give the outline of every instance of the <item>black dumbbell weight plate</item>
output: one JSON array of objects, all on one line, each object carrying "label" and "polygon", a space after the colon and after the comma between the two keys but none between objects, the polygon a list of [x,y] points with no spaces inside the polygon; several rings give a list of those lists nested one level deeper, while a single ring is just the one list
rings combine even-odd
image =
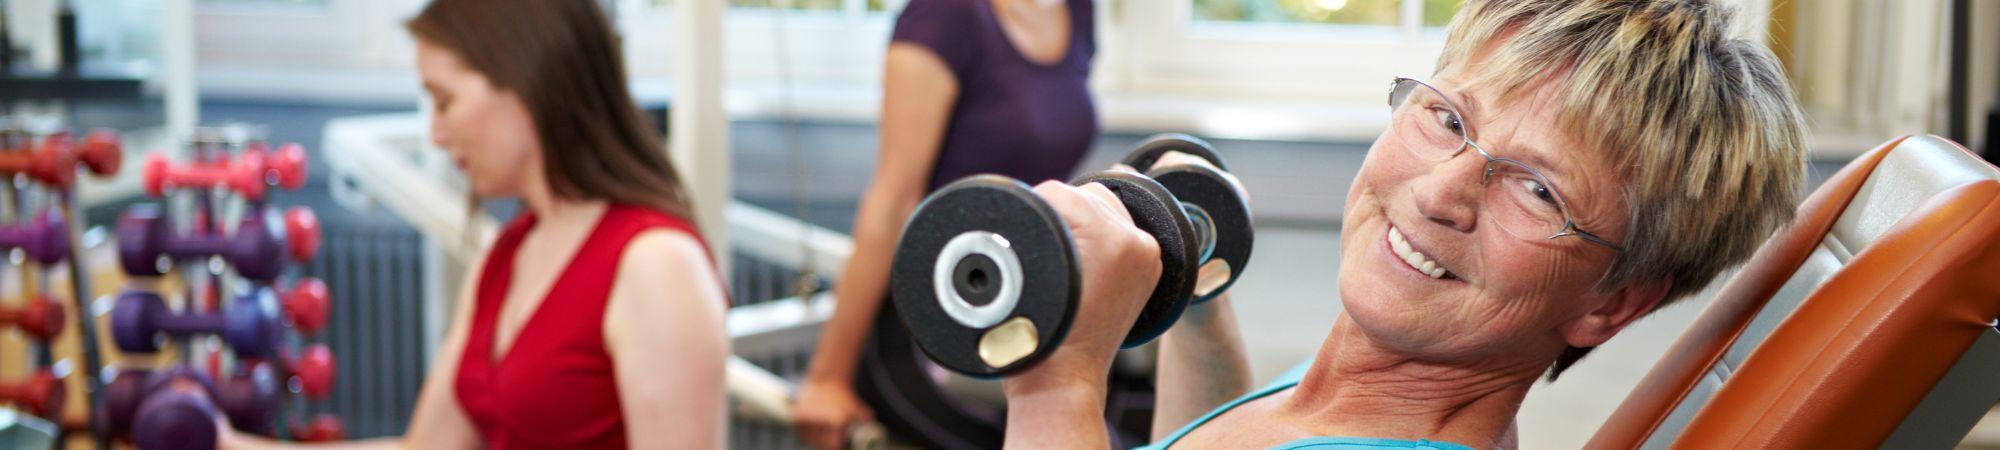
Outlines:
[{"label": "black dumbbell weight plate", "polygon": [[1162,265],[1159,279],[1146,305],[1123,342],[1123,347],[1130,348],[1149,342],[1163,333],[1176,321],[1190,300],[1194,287],[1194,232],[1174,196],[1160,184],[1148,178],[1127,172],[1105,171],[1084,176],[1072,182],[1077,185],[1095,182],[1105,186],[1118,195],[1137,226],[1157,240]]},{"label": "black dumbbell weight plate", "polygon": [[1203,140],[1189,135],[1177,133],[1163,133],[1151,137],[1140,143],[1122,162],[1142,172],[1149,171],[1162,155],[1171,151],[1177,151],[1202,158],[1218,168],[1227,171],[1228,167],[1219,154],[1212,145]]},{"label": "black dumbbell weight plate", "polygon": [[1068,331],[1080,293],[1076,257],[1065,223],[1027,185],[1004,177],[985,175],[963,179],[944,187],[920,204],[905,227],[892,263],[891,295],[905,325],[928,356],[947,369],[974,376],[987,377],[1001,376],[1032,365],[1049,354]]},{"label": "black dumbbell weight plate", "polygon": [[1225,292],[1242,274],[1252,252],[1254,241],[1254,228],[1249,209],[1237,190],[1222,175],[1207,167],[1191,166],[1174,166],[1155,170],[1147,174],[1172,192],[1185,205],[1190,206],[1188,216],[1195,222],[1208,221],[1206,225],[1196,225],[1213,230],[1212,241],[1197,243],[1196,262],[1220,261],[1228,272],[1213,275],[1214,279],[1201,282],[1196,286],[1194,301],[1198,303],[1209,300]]}]

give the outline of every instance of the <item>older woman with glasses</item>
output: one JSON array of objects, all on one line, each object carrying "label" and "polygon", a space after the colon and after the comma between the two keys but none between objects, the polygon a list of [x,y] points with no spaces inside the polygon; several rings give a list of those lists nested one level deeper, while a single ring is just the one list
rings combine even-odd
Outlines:
[{"label": "older woman with glasses", "polygon": [[[1162,342],[1155,434],[1158,448],[1489,448],[1513,446],[1515,416],[1532,384],[1545,374],[1551,380],[1634,320],[1699,290],[1727,267],[1743,260],[1792,213],[1803,177],[1804,124],[1776,59],[1760,44],[1729,36],[1729,11],[1709,0],[1471,0],[1451,23],[1444,53],[1431,79],[1396,78],[1388,95],[1392,126],[1374,143],[1347,197],[1339,268],[1341,313],[1314,359],[1251,392],[1228,299],[1193,306]],[[1083,259],[1085,300],[1070,336],[1050,359],[1003,383],[1010,403],[1008,445],[1020,447],[1103,447],[1102,394],[1110,358],[1152,287],[1157,248],[1134,230],[1105,190],[1050,185],[1037,188],[1069,221]]]}]

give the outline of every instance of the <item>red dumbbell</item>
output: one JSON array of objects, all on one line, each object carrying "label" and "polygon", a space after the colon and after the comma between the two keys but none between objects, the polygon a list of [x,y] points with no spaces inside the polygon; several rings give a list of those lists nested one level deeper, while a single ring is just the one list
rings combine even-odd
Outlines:
[{"label": "red dumbbell", "polygon": [[93,173],[103,175],[115,173],[120,164],[120,143],[116,133],[100,130],[88,134],[82,143],[76,143],[68,133],[57,133],[45,137],[39,146],[0,152],[0,173],[23,173],[42,183],[58,187],[67,187],[74,181],[77,163],[81,162]]},{"label": "red dumbbell", "polygon": [[0,322],[16,327],[36,341],[46,343],[54,339],[62,330],[66,322],[64,310],[59,303],[45,296],[35,296],[19,307],[0,307]]},{"label": "red dumbbell", "polygon": [[33,146],[12,152],[0,152],[0,174],[28,174],[28,177],[49,186],[70,186],[70,182],[76,179],[76,154],[70,154],[67,137],[58,135],[49,137],[39,146]]},{"label": "red dumbbell", "polygon": [[30,414],[46,418],[59,417],[65,398],[64,386],[60,379],[46,368],[35,372],[24,380],[10,383],[0,383],[0,399],[20,406]]},{"label": "red dumbbell", "polygon": [[161,197],[168,188],[183,187],[202,188],[217,187],[226,188],[250,200],[260,200],[264,193],[267,165],[262,152],[247,152],[238,159],[225,165],[201,164],[177,165],[167,159],[165,155],[155,153],[148,158],[143,174],[144,185],[149,196]]},{"label": "red dumbbell", "polygon": [[302,356],[284,352],[279,359],[279,367],[287,379],[295,378],[299,381],[298,389],[310,398],[317,399],[324,399],[330,394],[337,369],[334,355],[328,347],[323,344],[312,344],[304,348]]},{"label": "red dumbbell", "polygon": [[[116,132],[106,129],[97,129],[86,134],[83,141],[72,147],[72,153],[91,173],[101,176],[115,174],[122,166],[122,140]],[[51,137],[51,142],[57,135],[67,139],[68,134],[59,134]]]},{"label": "red dumbbell", "polygon": [[286,233],[286,242],[288,254],[293,261],[303,263],[308,262],[315,256],[320,244],[321,234],[320,225],[314,212],[309,208],[302,206],[293,206],[284,210],[283,221]]},{"label": "red dumbbell", "polygon": [[292,440],[302,442],[330,442],[347,439],[347,425],[341,423],[340,418],[330,414],[315,414],[310,422],[292,422]]},{"label": "red dumbbell", "polygon": [[292,323],[301,335],[311,335],[322,329],[329,317],[329,297],[327,285],[317,278],[304,277],[296,281],[289,290],[279,293],[281,307],[285,315]]},{"label": "red dumbbell", "polygon": [[266,143],[260,141],[251,143],[245,153],[262,153],[266,163],[266,182],[285,190],[296,190],[303,186],[307,178],[308,172],[307,160],[303,147],[295,143],[289,143],[279,146],[275,151],[271,151]]}]

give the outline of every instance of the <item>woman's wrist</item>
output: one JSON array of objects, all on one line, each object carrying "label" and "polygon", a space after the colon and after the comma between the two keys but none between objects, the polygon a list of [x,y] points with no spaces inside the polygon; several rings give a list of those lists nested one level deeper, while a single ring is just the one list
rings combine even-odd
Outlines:
[{"label": "woman's wrist", "polygon": [[1008,393],[1006,448],[1105,448],[1109,445],[1103,419],[1106,392],[1102,383],[1073,383],[1051,384],[1022,383],[1009,379],[1002,384]]},{"label": "woman's wrist", "polygon": [[852,384],[859,351],[848,351],[833,339],[826,339],[814,351],[814,356],[810,362],[803,381],[805,383],[838,384]]}]

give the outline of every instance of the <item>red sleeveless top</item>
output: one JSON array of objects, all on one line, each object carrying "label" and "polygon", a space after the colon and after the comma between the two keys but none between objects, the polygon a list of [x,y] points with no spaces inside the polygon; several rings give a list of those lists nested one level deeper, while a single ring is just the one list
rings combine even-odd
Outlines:
[{"label": "red sleeveless top", "polygon": [[526,212],[508,224],[490,251],[478,281],[472,322],[456,376],[455,391],[462,408],[484,439],[487,448],[496,449],[622,449],[628,446],[612,361],[605,345],[603,318],[623,250],[630,241],[644,231],[663,228],[677,230],[700,238],[693,226],[679,218],[634,205],[611,204],[606,211],[501,358],[493,360],[496,323],[510,285],[516,252],[524,237],[537,220]]}]

